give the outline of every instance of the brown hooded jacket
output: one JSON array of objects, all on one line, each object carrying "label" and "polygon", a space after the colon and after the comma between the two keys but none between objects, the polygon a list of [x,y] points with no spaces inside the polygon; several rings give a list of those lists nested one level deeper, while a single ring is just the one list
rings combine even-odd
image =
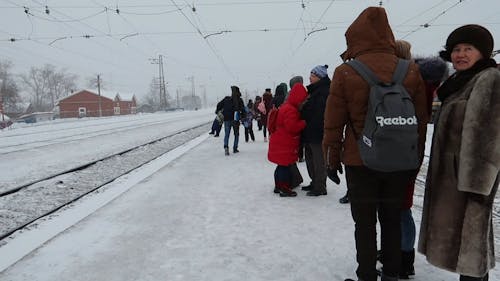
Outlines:
[{"label": "brown hooded jacket", "polygon": [[[344,63],[335,69],[326,106],[324,128],[323,146],[325,157],[325,164],[334,169],[338,168],[342,162],[347,166],[363,166],[356,141],[363,129],[367,110],[369,91],[368,83],[352,68]],[[355,58],[369,67],[382,81],[389,82],[395,70],[398,59],[395,54],[395,40],[384,9],[377,7],[369,7],[362,12],[346,31],[347,50],[342,55],[344,61]],[[426,129],[428,118],[426,103],[425,86],[416,64],[411,62],[404,84],[414,103],[418,121],[419,143],[420,154],[423,158]]]}]

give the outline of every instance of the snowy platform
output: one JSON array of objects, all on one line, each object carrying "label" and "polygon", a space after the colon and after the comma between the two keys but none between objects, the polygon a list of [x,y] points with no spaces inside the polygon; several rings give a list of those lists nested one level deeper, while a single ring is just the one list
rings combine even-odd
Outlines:
[{"label": "snowy platform", "polygon": [[[256,131],[257,142],[246,143],[240,138],[240,153],[224,156],[222,138],[202,136],[199,144],[168,160],[161,159],[133,175],[113,183],[104,191],[88,198],[61,212],[59,218],[86,204],[104,201],[101,197],[117,189],[123,189],[116,198],[102,205],[94,204],[96,210],[45,243],[0,273],[0,280],[48,280],[105,280],[109,281],[142,280],[280,280],[340,281],[348,277],[355,277],[354,229],[349,206],[337,203],[346,190],[344,177],[339,186],[328,181],[328,196],[308,197],[300,189],[296,198],[281,198],[272,192],[274,165],[267,161],[267,143],[263,142],[262,132]],[[413,280],[436,280],[447,281],[458,280],[458,276],[433,267],[426,262],[424,257],[418,254],[416,258],[416,275]],[[46,229],[42,225],[21,234],[0,249],[0,257],[17,254],[6,247],[25,236],[40,237]],[[308,179],[305,163],[298,164],[307,185]],[[500,270],[493,270],[489,280],[500,280]],[[416,209],[414,213],[418,229],[420,222],[420,213]],[[57,221],[57,216],[45,222]]]}]

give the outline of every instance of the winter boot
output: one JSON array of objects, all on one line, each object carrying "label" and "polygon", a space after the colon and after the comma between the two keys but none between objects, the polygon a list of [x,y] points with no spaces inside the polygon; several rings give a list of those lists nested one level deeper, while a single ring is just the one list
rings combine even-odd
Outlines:
[{"label": "winter boot", "polygon": [[297,196],[297,193],[291,189],[289,184],[287,183],[279,182],[277,185],[277,187],[280,193],[280,197],[293,197]]},{"label": "winter boot", "polygon": [[280,197],[296,197],[297,195],[297,193],[295,191],[291,190],[286,190],[288,191],[282,190],[280,190]]},{"label": "winter boot", "polygon": [[225,155],[228,156],[229,156],[229,148],[227,147],[224,148],[225,152]]},{"label": "winter boot", "polygon": [[310,191],[314,189],[314,188],[312,184],[308,184],[310,185],[305,186],[304,185],[301,189],[305,191]]},{"label": "winter boot", "polygon": [[327,195],[327,191],[325,190],[323,191],[311,190],[306,193],[307,196],[316,196]]},{"label": "winter boot", "polygon": [[350,203],[349,202],[348,194],[346,192],[345,196],[344,196],[339,199],[339,203],[344,204]]},{"label": "winter boot", "polygon": [[393,277],[385,275],[382,273],[381,277],[381,281],[398,281],[398,277]]},{"label": "winter boot", "polygon": [[236,148],[233,148],[233,153],[237,153],[240,151]]},{"label": "winter boot", "polygon": [[489,276],[487,273],[485,276],[481,278],[482,277],[473,277],[462,275],[460,275],[460,281],[487,281],[489,280]]},{"label": "winter boot", "polygon": [[414,265],[415,251],[413,250],[408,252],[404,251],[401,251],[401,265],[399,271],[399,278],[402,279],[410,279],[410,276],[415,276]]}]

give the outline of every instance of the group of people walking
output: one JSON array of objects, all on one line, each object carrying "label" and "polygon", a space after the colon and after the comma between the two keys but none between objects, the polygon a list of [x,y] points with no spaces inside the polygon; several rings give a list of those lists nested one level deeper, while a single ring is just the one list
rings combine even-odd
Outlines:
[{"label": "group of people walking", "polygon": [[[344,62],[336,68],[330,81],[327,65],[318,65],[310,71],[309,84],[305,88],[301,78],[294,77],[290,82],[290,93],[286,91],[287,84],[279,84],[273,98],[269,89],[253,103],[253,113],[258,112],[266,141],[267,114],[257,110],[261,107],[268,113],[273,107],[278,109],[273,131],[269,140],[268,159],[277,165],[274,175],[276,193],[283,197],[296,197],[298,172],[296,164],[303,146],[310,184],[302,187],[308,196],[327,195],[326,178],[340,184],[339,174],[344,172],[348,190],[347,195],[355,228],[354,234],[358,267],[356,273],[358,281],[390,281],[409,278],[416,273],[414,269],[416,229],[411,210],[415,180],[424,159],[427,124],[431,117],[433,99],[436,92],[442,107],[433,119],[434,127],[417,250],[424,255],[430,263],[440,268],[458,273],[461,281],[488,281],[488,272],[495,264],[492,218],[493,203],[500,180],[500,78],[500,72],[492,56],[494,41],[490,32],[482,26],[471,24],[457,28],[447,38],[444,50],[437,56],[426,58],[412,58],[410,42],[395,39],[384,8],[371,6],[362,12],[349,27],[345,34],[347,49],[341,56]],[[236,120],[236,110],[242,119],[246,115],[240,93],[235,99],[234,95],[220,102],[216,111],[223,110],[225,133],[224,148],[228,155],[227,134]],[[377,218],[380,223],[380,249],[377,249]],[[400,116],[386,117],[383,113],[400,111]],[[404,141],[390,145],[394,134]],[[450,76],[447,62],[451,63],[455,73]],[[382,263],[383,267],[377,270],[377,259]],[[238,152],[236,139],[232,152]],[[403,98],[394,99],[394,94]]]}]

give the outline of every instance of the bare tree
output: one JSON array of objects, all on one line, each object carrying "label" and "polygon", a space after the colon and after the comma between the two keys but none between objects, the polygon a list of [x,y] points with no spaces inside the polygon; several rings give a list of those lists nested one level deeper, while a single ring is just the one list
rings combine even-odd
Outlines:
[{"label": "bare tree", "polygon": [[16,112],[18,105],[21,101],[21,98],[19,94],[19,90],[13,75],[11,72],[11,69],[13,65],[11,61],[0,61],[0,94],[2,98],[3,102],[4,110],[6,112]]},{"label": "bare tree", "polygon": [[150,83],[149,92],[141,99],[141,103],[149,106],[155,111],[159,110],[160,108],[160,88],[157,79],[153,78]]},{"label": "bare tree", "polygon": [[31,95],[31,101],[35,111],[45,111],[52,110],[56,104],[57,100],[70,94],[76,87],[77,75],[67,73],[65,69],[63,69],[58,72],[55,66],[47,64],[40,68],[32,67],[28,73],[20,75],[26,89]]},{"label": "bare tree", "polygon": [[[93,76],[87,77],[86,82],[87,82],[86,85],[87,87],[93,90],[98,88],[99,86],[101,90],[103,90],[107,89],[107,84],[103,79],[101,75],[100,79],[100,83],[98,83],[98,79],[97,78],[98,74],[96,74]],[[101,85],[98,85],[99,84]]]}]

